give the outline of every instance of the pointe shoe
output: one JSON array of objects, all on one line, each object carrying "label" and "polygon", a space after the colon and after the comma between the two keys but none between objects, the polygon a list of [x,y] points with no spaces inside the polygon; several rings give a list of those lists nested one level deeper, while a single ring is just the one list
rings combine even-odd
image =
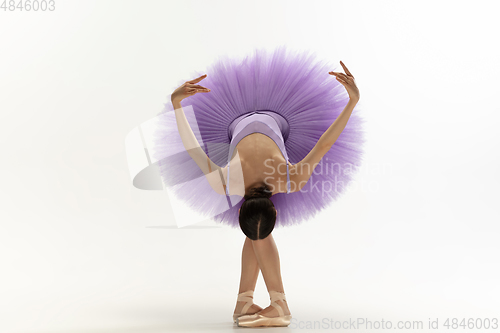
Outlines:
[{"label": "pointe shoe", "polygon": [[245,327],[259,327],[263,326],[267,327],[274,326],[284,327],[289,325],[292,317],[291,315],[284,315],[284,312],[282,308],[276,301],[281,300],[286,301],[285,294],[280,292],[274,291],[270,291],[271,306],[275,307],[279,313],[279,317],[267,317],[259,313],[260,311],[254,314],[250,315],[245,315],[237,318],[236,322],[238,326]]},{"label": "pointe shoe", "polygon": [[236,323],[238,317],[240,317],[247,314],[248,309],[254,304],[253,301],[253,296],[254,292],[253,290],[249,290],[238,294],[237,302],[240,301],[245,301],[247,302],[243,307],[240,314],[233,314],[233,322]]}]

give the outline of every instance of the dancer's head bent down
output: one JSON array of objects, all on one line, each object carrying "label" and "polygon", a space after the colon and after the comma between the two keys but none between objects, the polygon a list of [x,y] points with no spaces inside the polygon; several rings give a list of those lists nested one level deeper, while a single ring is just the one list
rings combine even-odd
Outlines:
[{"label": "dancer's head bent down", "polygon": [[258,187],[252,188],[244,197],[245,200],[239,210],[239,223],[242,231],[247,237],[253,240],[264,239],[273,231],[275,225],[277,212],[272,201],[269,199],[272,194],[269,186],[265,185]]}]

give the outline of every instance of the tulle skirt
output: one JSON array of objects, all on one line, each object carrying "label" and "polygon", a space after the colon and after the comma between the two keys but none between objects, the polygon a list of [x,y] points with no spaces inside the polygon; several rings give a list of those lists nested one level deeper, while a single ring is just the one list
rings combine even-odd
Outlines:
[{"label": "tulle skirt", "polygon": [[[179,86],[186,81],[208,74],[199,84],[212,90],[207,93],[198,93],[185,99],[181,103],[189,123],[202,148],[212,161],[222,167],[226,165],[230,141],[228,129],[233,120],[245,113],[257,110],[271,110],[283,116],[289,124],[285,145],[291,165],[300,162],[315,145],[321,136],[341,113],[349,99],[346,89],[328,71],[342,71],[342,67],[318,59],[315,55],[308,52],[288,50],[284,45],[272,51],[257,49],[243,59],[221,56],[209,68],[179,82]],[[363,120],[358,103],[355,107],[343,132],[315,169],[307,184],[298,192],[277,194],[271,197],[277,211],[276,228],[294,225],[311,219],[320,211],[331,205],[343,193],[361,165],[364,141]],[[224,196],[215,192],[198,166],[185,150],[178,131],[173,107],[168,96],[168,101],[157,117],[158,121],[154,133],[153,155],[159,161],[158,165],[163,183],[170,188],[176,197],[197,212],[220,223],[239,229],[238,210],[244,200],[238,196]]]}]

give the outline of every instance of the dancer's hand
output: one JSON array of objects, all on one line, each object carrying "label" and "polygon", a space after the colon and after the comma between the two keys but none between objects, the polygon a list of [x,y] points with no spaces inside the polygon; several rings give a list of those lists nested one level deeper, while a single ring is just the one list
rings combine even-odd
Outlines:
[{"label": "dancer's hand", "polygon": [[334,72],[332,71],[328,74],[335,75],[337,80],[345,87],[351,100],[353,100],[357,101],[360,99],[360,95],[359,90],[356,85],[355,80],[353,76],[347,68],[341,60],[340,63],[344,69],[346,73],[346,74],[339,72]]},{"label": "dancer's hand", "polygon": [[197,78],[186,82],[176,89],[171,95],[171,101],[174,102],[174,101],[179,102],[187,97],[191,96],[199,92],[208,92],[211,90],[204,87],[196,84],[206,77],[207,75],[205,74]]}]

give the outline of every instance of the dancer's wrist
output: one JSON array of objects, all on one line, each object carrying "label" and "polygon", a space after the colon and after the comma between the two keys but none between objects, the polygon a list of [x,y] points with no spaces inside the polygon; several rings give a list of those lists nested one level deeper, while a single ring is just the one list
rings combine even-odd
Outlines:
[{"label": "dancer's wrist", "polygon": [[175,98],[171,98],[172,105],[177,109],[177,108],[181,107],[181,99]]},{"label": "dancer's wrist", "polygon": [[354,103],[358,103],[360,98],[358,97],[348,97],[350,98],[350,102],[351,101]]}]

